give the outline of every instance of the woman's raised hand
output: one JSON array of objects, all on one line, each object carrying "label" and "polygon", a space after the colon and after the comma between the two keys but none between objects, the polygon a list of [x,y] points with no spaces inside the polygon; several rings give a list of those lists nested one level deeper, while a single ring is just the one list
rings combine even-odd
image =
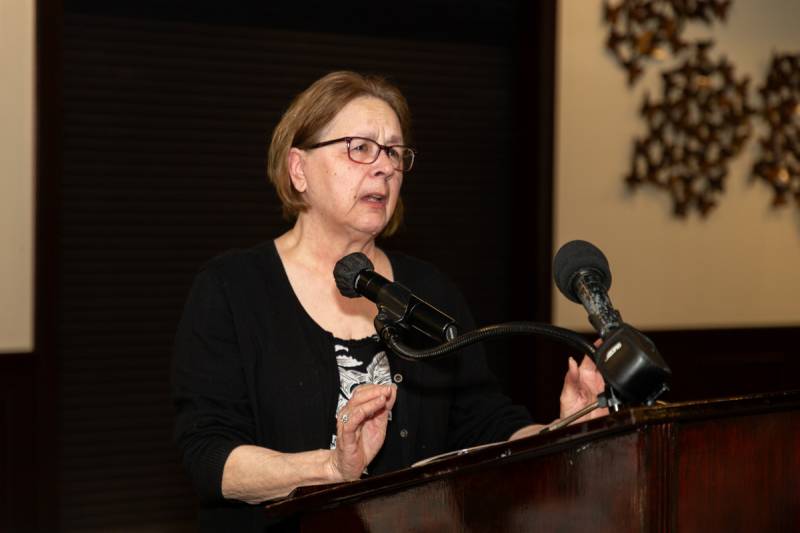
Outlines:
[{"label": "woman's raised hand", "polygon": [[396,400],[397,388],[393,385],[384,385],[364,384],[355,389],[349,401],[342,408],[337,419],[337,429],[336,448],[331,451],[330,467],[334,470],[334,477],[349,480],[358,479],[383,445],[385,439],[389,414]]},{"label": "woman's raised hand", "polygon": [[[565,376],[564,383],[560,397],[560,414],[562,418],[574,413],[597,400],[597,396],[605,389],[605,383],[590,356],[584,356],[580,365],[570,356],[568,363],[568,370]],[[596,409],[576,422],[597,418],[608,414],[608,408]]]}]

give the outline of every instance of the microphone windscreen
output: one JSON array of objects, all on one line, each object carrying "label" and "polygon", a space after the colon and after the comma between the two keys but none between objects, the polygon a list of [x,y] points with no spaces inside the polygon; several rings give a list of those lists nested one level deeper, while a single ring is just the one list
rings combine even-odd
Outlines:
[{"label": "microphone windscreen", "polygon": [[581,303],[573,287],[573,283],[576,276],[580,271],[592,270],[598,275],[606,291],[611,287],[611,274],[608,262],[603,253],[595,246],[588,242],[580,240],[574,240],[563,245],[556,254],[553,263],[553,268],[555,283],[563,295],[573,302]]},{"label": "microphone windscreen", "polygon": [[373,270],[374,266],[367,256],[359,252],[354,252],[340,259],[336,264],[333,273],[337,287],[342,295],[351,298],[359,297],[360,295],[355,288],[357,278],[360,272],[367,270]]}]

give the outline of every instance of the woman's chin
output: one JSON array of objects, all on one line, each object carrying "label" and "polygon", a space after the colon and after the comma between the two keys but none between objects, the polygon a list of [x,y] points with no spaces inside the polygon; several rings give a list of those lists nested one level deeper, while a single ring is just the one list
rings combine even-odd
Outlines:
[{"label": "woman's chin", "polygon": [[372,215],[374,216],[363,217],[354,224],[353,224],[352,228],[361,233],[369,235],[374,238],[378,236],[385,228],[389,220],[387,216],[382,214],[379,216]]}]

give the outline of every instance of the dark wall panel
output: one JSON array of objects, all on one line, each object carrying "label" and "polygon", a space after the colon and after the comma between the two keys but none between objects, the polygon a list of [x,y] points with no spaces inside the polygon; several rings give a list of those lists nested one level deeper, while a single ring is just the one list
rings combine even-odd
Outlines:
[{"label": "dark wall panel", "polygon": [[33,441],[36,427],[36,409],[34,379],[36,358],[31,354],[0,354],[0,473],[0,531],[21,531],[28,527],[35,510],[35,477],[32,472],[35,466]]}]

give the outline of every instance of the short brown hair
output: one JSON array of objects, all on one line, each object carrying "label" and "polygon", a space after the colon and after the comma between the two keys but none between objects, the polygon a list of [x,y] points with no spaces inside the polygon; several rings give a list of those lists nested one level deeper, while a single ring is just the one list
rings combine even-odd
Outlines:
[{"label": "short brown hair", "polygon": [[[268,154],[267,173],[282,203],[284,216],[291,221],[308,208],[301,195],[292,185],[288,169],[288,155],[291,148],[307,146],[321,140],[316,137],[349,102],[359,97],[368,96],[380,99],[387,103],[397,115],[405,144],[410,144],[410,114],[407,101],[398,88],[379,76],[365,75],[349,71],[335,71],[321,78],[295,97],[274,130]],[[395,210],[382,235],[388,236],[394,233],[400,225],[403,212],[402,201],[399,197]]]}]

